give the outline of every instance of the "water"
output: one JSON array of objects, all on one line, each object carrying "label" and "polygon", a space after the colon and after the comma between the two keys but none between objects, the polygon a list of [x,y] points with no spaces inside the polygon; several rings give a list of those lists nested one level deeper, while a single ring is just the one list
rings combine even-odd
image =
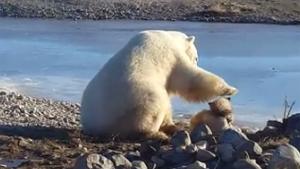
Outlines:
[{"label": "water", "polygon": [[[200,59],[199,65],[202,67],[218,74],[240,90],[239,94],[232,99],[237,117],[240,121],[260,122],[275,117],[282,117],[283,103],[285,95],[291,100],[300,101],[300,43],[300,26],[289,26],[245,24],[200,23],[186,22],[134,21],[68,21],[25,19],[14,19],[0,18],[0,88],[7,88],[14,89],[33,96],[45,97],[75,102],[79,102],[83,90],[88,82],[111,56],[127,42],[129,38],[141,30],[152,29],[178,30],[196,36]],[[193,113],[205,108],[206,104],[191,104],[174,97],[172,101],[175,113]],[[300,103],[293,108],[295,112],[300,111]]]}]

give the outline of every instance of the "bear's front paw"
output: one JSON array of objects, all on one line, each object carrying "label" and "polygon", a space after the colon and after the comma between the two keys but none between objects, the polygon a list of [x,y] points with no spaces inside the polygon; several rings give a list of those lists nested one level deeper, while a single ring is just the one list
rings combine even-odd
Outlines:
[{"label": "bear's front paw", "polygon": [[222,95],[223,96],[232,96],[237,94],[238,93],[238,89],[237,89],[233,87],[226,87],[223,92]]}]

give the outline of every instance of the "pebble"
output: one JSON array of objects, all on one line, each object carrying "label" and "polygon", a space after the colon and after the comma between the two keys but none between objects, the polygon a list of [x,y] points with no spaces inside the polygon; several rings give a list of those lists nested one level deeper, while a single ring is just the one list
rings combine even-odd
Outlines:
[{"label": "pebble", "polygon": [[75,165],[74,169],[115,169],[113,162],[105,157],[105,156],[98,154],[88,154],[83,156],[82,156],[78,158],[75,164]]},{"label": "pebble", "polygon": [[127,159],[131,161],[138,160],[141,158],[141,155],[139,151],[129,151],[131,152],[127,152],[125,156]]},{"label": "pebble", "polygon": [[116,167],[120,167],[131,168],[132,164],[131,163],[128,159],[121,154],[116,154],[112,156],[111,159]]}]

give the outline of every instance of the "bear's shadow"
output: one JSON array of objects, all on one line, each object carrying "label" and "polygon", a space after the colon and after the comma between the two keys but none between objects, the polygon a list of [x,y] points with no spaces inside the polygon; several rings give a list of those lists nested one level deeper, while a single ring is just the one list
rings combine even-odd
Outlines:
[{"label": "bear's shadow", "polygon": [[26,138],[37,139],[50,139],[64,141],[68,140],[72,140],[72,138],[79,138],[83,140],[88,143],[104,143],[119,142],[128,143],[133,142],[137,142],[146,141],[142,139],[140,140],[133,140],[122,138],[118,136],[107,135],[97,136],[91,136],[86,134],[82,131],[79,129],[74,129],[58,128],[52,127],[32,126],[4,125],[0,125],[0,135],[12,136],[17,136]]},{"label": "bear's shadow", "polygon": [[51,139],[62,139],[60,140],[68,139],[72,136],[69,135],[74,131],[70,129],[57,128],[51,127],[31,126],[21,126],[13,125],[15,126],[7,125],[0,125],[0,135],[14,136],[18,136],[35,139],[42,139],[46,138]]}]

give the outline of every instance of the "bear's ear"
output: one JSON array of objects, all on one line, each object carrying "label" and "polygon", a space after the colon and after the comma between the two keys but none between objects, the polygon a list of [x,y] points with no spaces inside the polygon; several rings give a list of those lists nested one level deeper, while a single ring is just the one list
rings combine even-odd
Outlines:
[{"label": "bear's ear", "polygon": [[189,36],[187,39],[188,42],[193,43],[194,43],[195,39],[195,36]]}]

